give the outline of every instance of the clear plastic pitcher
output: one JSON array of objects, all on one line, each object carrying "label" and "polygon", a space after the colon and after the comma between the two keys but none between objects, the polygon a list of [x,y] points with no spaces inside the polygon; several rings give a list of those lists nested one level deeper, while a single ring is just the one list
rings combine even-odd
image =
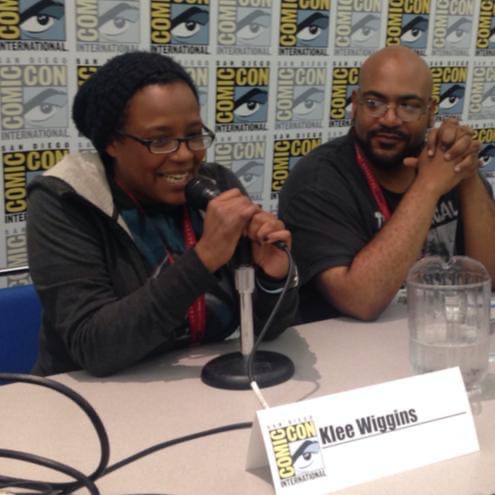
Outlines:
[{"label": "clear plastic pitcher", "polygon": [[456,256],[447,261],[440,257],[425,257],[415,264],[409,273],[407,280],[408,317],[410,341],[410,362],[415,373],[423,373],[451,367],[459,366],[466,388],[470,392],[479,391],[481,383],[488,370],[489,354],[490,310],[491,283],[489,274],[482,264],[471,258],[462,256]]}]

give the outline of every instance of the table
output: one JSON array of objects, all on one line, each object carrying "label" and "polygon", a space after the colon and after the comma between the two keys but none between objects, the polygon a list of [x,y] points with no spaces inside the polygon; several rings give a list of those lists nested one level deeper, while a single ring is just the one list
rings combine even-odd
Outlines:
[{"label": "table", "polygon": [[[199,379],[202,366],[214,356],[238,349],[238,341],[227,342],[173,353],[104,379],[92,377],[84,372],[74,372],[53,377],[82,394],[97,410],[107,429],[111,445],[111,464],[152,445],[187,434],[236,422],[252,421],[259,404],[252,391],[228,391],[207,387]],[[291,328],[275,341],[264,344],[262,348],[280,351],[292,359],[296,368],[295,377],[284,384],[264,389],[263,394],[270,407],[409,376],[407,325],[404,307],[395,306],[388,309],[377,322],[365,323],[345,318],[324,321]],[[197,440],[157,452],[104,477],[97,484],[103,495],[146,494],[198,494],[261,495],[274,493],[268,467],[247,473],[245,466],[250,430],[239,430]],[[0,445],[4,448],[28,451],[59,460],[87,473],[93,470],[98,459],[98,444],[88,420],[72,403],[42,388],[23,384],[0,386]],[[485,379],[481,411],[474,416],[482,451],[353,487],[337,493],[348,495],[489,495],[495,493],[495,373]],[[35,466],[0,458],[0,474],[62,480],[61,475],[46,472]]]}]

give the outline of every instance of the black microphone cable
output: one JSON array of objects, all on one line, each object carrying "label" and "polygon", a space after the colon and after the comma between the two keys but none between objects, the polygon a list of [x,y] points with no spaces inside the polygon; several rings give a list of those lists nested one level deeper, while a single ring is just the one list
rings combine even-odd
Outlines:
[{"label": "black microphone cable", "polygon": [[271,312],[258,336],[248,357],[247,364],[247,369],[248,379],[254,392],[261,403],[265,408],[269,408],[261,393],[256,383],[253,370],[254,366],[254,361],[256,352],[265,335],[270,327],[274,318],[278,311],[280,306],[284,299],[288,289],[293,280],[295,271],[295,264],[289,248],[283,241],[278,241],[274,243],[276,247],[284,251],[287,255],[289,264],[287,276],[281,292]]},{"label": "black microphone cable", "polygon": [[[32,490],[21,494],[23,495],[67,495],[85,487],[91,495],[101,495],[95,484],[99,479],[119,469],[148,455],[175,445],[208,436],[230,431],[251,428],[253,423],[249,422],[234,423],[190,434],[156,444],[108,466],[110,448],[107,433],[99,416],[86,399],[65,385],[48,378],[29,375],[28,374],[0,373],[0,380],[11,382],[20,382],[47,387],[58,392],[74,401],[88,416],[98,435],[101,447],[101,457],[97,468],[92,474],[86,475],[78,470],[60,462],[33,454],[0,448],[0,457],[15,459],[49,468],[67,475],[77,481],[62,483],[17,478],[0,475],[0,489],[20,488]],[[21,495],[18,491],[16,495]]]},{"label": "black microphone cable", "polygon": [[67,386],[52,379],[25,374],[11,373],[0,373],[0,380],[19,382],[42,386],[64,395],[78,405],[88,417],[97,434],[101,450],[99,463],[93,473],[86,475],[65,464],[33,454],[4,449],[0,449],[0,457],[4,457],[16,459],[50,468],[68,475],[76,480],[75,482],[45,482],[34,480],[25,480],[0,476],[0,486],[11,486],[7,483],[11,482],[20,487],[47,486],[56,493],[70,493],[71,490],[85,486],[92,495],[99,495],[99,491],[93,483],[101,475],[108,464],[110,449],[107,432],[99,416],[89,402],[76,392]]}]

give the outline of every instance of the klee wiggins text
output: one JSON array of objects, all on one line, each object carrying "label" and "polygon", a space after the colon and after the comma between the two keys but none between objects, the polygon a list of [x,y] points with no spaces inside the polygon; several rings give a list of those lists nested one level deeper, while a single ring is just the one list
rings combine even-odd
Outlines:
[{"label": "klee wiggins text", "polygon": [[323,445],[327,445],[341,442],[353,439],[357,436],[364,436],[372,434],[389,432],[418,421],[418,417],[415,409],[410,409],[401,411],[395,410],[389,414],[378,416],[372,415],[354,419],[354,423],[350,423],[343,425],[330,425],[318,428]]}]

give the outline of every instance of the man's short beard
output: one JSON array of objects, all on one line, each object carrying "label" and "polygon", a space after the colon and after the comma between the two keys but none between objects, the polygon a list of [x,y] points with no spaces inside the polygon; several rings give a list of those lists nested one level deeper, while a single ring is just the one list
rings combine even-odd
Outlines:
[{"label": "man's short beard", "polygon": [[403,164],[403,160],[408,157],[417,157],[421,152],[424,146],[424,142],[421,142],[416,145],[409,143],[403,151],[392,158],[387,158],[376,155],[373,151],[371,144],[371,138],[374,133],[368,133],[366,141],[360,138],[354,130],[353,135],[369,162],[376,168],[386,171],[391,171],[400,169]]}]

